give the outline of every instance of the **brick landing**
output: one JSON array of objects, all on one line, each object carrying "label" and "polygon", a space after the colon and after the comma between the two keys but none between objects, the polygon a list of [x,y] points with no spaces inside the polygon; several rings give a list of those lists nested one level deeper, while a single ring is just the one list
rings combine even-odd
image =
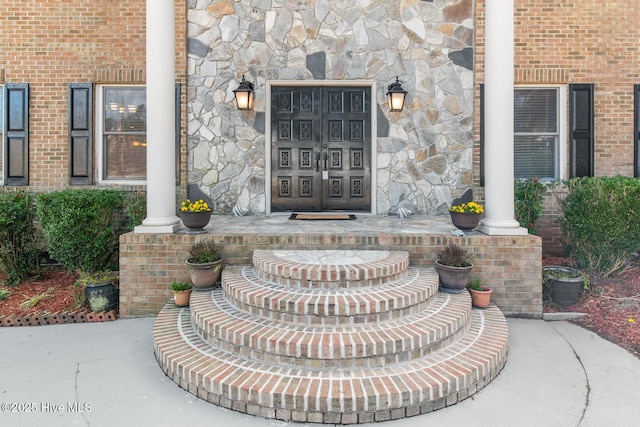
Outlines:
[{"label": "brick landing", "polygon": [[213,216],[205,234],[193,235],[182,232],[167,235],[127,233],[120,238],[120,314],[122,318],[156,315],[172,297],[170,283],[174,280],[187,281],[190,277],[185,263],[190,245],[200,240],[209,239],[220,245],[227,265],[251,264],[253,251],[264,249],[300,250],[343,249],[408,251],[410,265],[417,267],[433,267],[437,251],[451,241],[467,249],[474,264],[473,277],[480,277],[493,288],[492,300],[506,315],[538,318],[542,317],[542,263],[541,240],[538,236],[489,236],[476,232],[467,233],[466,237],[454,237],[451,233],[455,230],[448,217],[413,216],[407,219],[367,215],[359,215],[355,221],[290,221],[286,215],[236,217],[230,216]]},{"label": "brick landing", "polygon": [[[353,260],[354,251],[329,252],[333,260],[318,262],[304,258],[310,253],[291,251],[257,251],[254,267],[230,267],[223,272],[222,286],[211,291],[192,293],[190,307],[182,310],[168,303],[158,315],[154,327],[154,345],[156,357],[165,373],[182,388],[216,405],[257,416],[288,421],[336,424],[356,424],[410,417],[452,405],[475,394],[495,378],[506,362],[508,333],[505,319],[495,306],[485,310],[471,309],[468,292],[452,295],[438,292],[437,275],[432,268],[408,268],[408,252],[368,251],[364,260]],[[363,285],[369,277],[376,283]],[[319,251],[313,251],[313,257],[320,258]]]}]

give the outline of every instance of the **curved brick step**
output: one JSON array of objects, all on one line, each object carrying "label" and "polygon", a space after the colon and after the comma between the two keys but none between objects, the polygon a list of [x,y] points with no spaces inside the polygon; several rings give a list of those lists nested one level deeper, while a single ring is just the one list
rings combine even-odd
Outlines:
[{"label": "curved brick step", "polygon": [[403,277],[409,264],[409,256],[407,252],[337,250],[307,251],[285,250],[255,250],[253,254],[253,264],[257,276],[267,281],[281,285],[308,288],[327,288],[331,289],[342,288],[353,288],[373,286],[392,282]]},{"label": "curved brick step", "polygon": [[349,289],[319,289],[297,288],[268,283],[256,276],[252,267],[229,267],[222,273],[222,288],[229,302],[238,308],[252,314],[274,320],[304,324],[314,324],[337,325],[348,323],[377,322],[400,318],[424,310],[438,290],[438,276],[434,268],[409,268],[404,278],[392,284],[380,285],[365,289],[361,288]]},{"label": "curved brick step", "polygon": [[304,326],[283,323],[257,317],[238,310],[226,301],[218,288],[210,293],[193,293],[190,305],[192,322],[200,337],[214,346],[252,359],[313,369],[364,367],[374,367],[418,358],[449,345],[466,332],[469,326],[468,321],[471,309],[469,294],[465,292],[457,295],[439,293],[428,309],[404,318],[387,322],[330,326]]},{"label": "curved brick step", "polygon": [[504,365],[507,354],[507,324],[500,311],[495,307],[485,310],[472,310],[471,328],[460,340],[441,351],[415,360],[374,369],[333,369],[321,371],[271,365],[241,358],[231,353],[213,348],[196,334],[191,327],[189,311],[168,305],[158,314],[154,327],[154,346],[156,357],[165,373],[184,389],[214,404],[252,415],[294,421],[351,424],[402,418],[428,412],[453,404],[474,394],[495,378]]}]

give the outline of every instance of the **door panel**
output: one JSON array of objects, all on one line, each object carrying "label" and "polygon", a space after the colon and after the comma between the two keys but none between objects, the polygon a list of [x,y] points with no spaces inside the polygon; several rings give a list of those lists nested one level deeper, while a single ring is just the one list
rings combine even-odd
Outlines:
[{"label": "door panel", "polygon": [[321,186],[321,178],[319,171],[321,120],[321,88],[293,88],[277,87],[272,90],[272,130],[271,134],[272,168],[272,210],[277,211],[295,210],[308,211],[317,211],[322,209]]},{"label": "door panel", "polygon": [[370,171],[371,167],[370,104],[370,88],[334,88],[274,87],[272,91],[272,127],[271,142],[272,170],[271,185],[272,211],[370,210]]},{"label": "door panel", "polygon": [[370,123],[370,103],[369,88],[325,88],[323,102],[324,111],[323,126],[326,131],[322,141],[323,154],[327,159],[328,179],[323,180],[323,209],[330,210],[370,210],[370,171],[371,163],[370,152],[371,148]]}]

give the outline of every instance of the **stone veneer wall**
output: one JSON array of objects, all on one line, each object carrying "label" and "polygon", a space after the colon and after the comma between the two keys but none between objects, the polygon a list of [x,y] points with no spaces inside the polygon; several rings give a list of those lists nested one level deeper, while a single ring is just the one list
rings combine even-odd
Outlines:
[{"label": "stone veneer wall", "polygon": [[[474,21],[472,0],[400,0],[342,1],[316,0],[299,1],[271,0],[236,1],[190,0],[188,4],[188,169],[189,195],[193,198],[203,197],[214,202],[216,212],[228,214],[235,205],[257,215],[266,211],[266,191],[270,191],[270,178],[265,176],[265,112],[268,107],[265,92],[266,82],[299,80],[334,81],[367,80],[378,84],[372,105],[376,105],[377,139],[373,144],[379,155],[371,173],[377,173],[377,214],[398,206],[409,206],[417,213],[444,214],[453,197],[459,197],[472,186],[473,130],[473,61]],[[252,112],[237,111],[232,91],[243,74],[256,84],[256,103]],[[409,94],[404,112],[390,114],[386,105],[385,94],[387,86],[398,76]]]},{"label": "stone veneer wall", "polygon": [[173,280],[188,281],[189,276],[185,262],[190,245],[202,239],[211,239],[222,247],[222,253],[226,264],[250,264],[253,249],[319,249],[402,250],[410,252],[410,264],[420,266],[433,266],[437,251],[451,241],[468,249],[474,265],[472,277],[481,277],[484,282],[493,288],[492,300],[506,315],[538,318],[542,317],[542,266],[541,239],[536,236],[497,236],[475,235],[462,238],[437,235],[407,236],[373,233],[367,235],[295,234],[193,235],[181,234],[161,235],[128,233],[120,237],[120,281],[122,285],[120,291],[120,316],[124,318],[155,315],[173,297],[169,286]]}]

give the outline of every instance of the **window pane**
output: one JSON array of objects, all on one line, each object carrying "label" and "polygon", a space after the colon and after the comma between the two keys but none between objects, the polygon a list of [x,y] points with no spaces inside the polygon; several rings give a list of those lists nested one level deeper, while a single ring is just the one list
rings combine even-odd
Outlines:
[{"label": "window pane", "polygon": [[108,135],[105,137],[106,167],[106,179],[146,179],[146,136],[142,135]]},{"label": "window pane", "polygon": [[105,88],[104,93],[104,132],[146,132],[146,92],[144,88],[128,88]]},{"label": "window pane", "polygon": [[516,135],[514,139],[514,172],[516,178],[528,178],[555,179],[556,173],[557,137],[553,136],[518,136]]},{"label": "window pane", "polygon": [[146,89],[142,87],[105,87],[103,92],[104,97],[102,109],[104,113],[103,122],[104,159],[102,163],[104,167],[104,179],[140,180],[146,178]]},{"label": "window pane", "polygon": [[514,93],[514,114],[515,112],[514,128],[516,133],[553,133],[557,132],[557,89],[516,89]]}]

